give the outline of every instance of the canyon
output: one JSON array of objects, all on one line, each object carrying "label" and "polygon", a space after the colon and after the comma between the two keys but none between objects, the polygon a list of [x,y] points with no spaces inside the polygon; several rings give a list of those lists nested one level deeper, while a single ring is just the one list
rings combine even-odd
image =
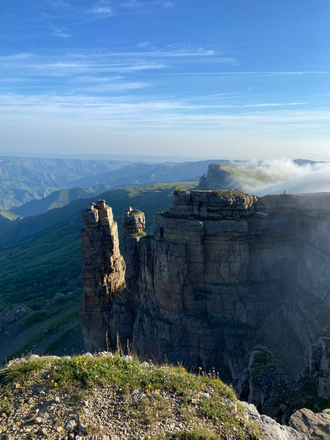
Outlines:
[{"label": "canyon", "polygon": [[318,397],[330,399],[329,316],[330,312],[330,193],[264,196],[259,198],[239,191],[175,190],[172,209],[156,214],[154,236],[145,236],[145,213],[131,207],[123,215],[125,262],[120,253],[117,225],[113,220],[112,210],[101,200],[82,213],[84,228],[81,232],[82,244],[84,293],[81,321],[86,350],[92,352],[115,349],[119,345],[139,355],[141,359],[173,363],[181,362],[190,369],[216,369],[223,380],[235,384],[241,396],[269,415],[279,418],[300,394],[297,380],[302,374],[315,385]]}]

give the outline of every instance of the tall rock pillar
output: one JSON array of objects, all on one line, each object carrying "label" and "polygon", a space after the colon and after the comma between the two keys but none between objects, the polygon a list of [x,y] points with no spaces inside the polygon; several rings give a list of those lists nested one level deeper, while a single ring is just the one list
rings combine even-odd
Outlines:
[{"label": "tall rock pillar", "polygon": [[125,245],[126,277],[126,295],[130,312],[134,321],[139,303],[139,286],[138,286],[141,268],[141,264],[144,265],[144,261],[141,254],[140,239],[146,235],[144,231],[145,227],[145,214],[141,211],[130,208],[123,213],[123,237]]},{"label": "tall rock pillar", "polygon": [[93,352],[107,349],[114,336],[110,337],[110,312],[113,302],[120,297],[125,285],[125,263],[119,251],[119,245],[117,223],[113,221],[112,209],[106,205],[105,200],[98,200],[98,202],[82,213],[84,227],[81,232],[81,247],[83,263],[83,280],[84,288],[82,310],[80,316],[84,341],[86,350]]}]

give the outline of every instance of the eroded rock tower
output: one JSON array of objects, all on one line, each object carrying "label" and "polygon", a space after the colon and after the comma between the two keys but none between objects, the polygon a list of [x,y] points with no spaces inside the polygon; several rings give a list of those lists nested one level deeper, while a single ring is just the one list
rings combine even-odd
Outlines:
[{"label": "eroded rock tower", "polygon": [[92,204],[91,208],[84,211],[82,215],[84,228],[81,232],[81,246],[83,261],[83,278],[84,290],[81,317],[82,328],[86,349],[91,352],[107,348],[110,330],[109,323],[111,309],[115,300],[120,297],[125,286],[125,263],[119,251],[119,245],[117,223],[113,221],[112,209],[106,205],[105,200],[98,200],[97,204]]}]

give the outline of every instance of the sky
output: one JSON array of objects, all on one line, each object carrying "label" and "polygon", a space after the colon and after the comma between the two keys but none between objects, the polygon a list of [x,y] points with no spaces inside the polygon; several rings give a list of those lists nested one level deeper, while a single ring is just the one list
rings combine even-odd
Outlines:
[{"label": "sky", "polygon": [[330,161],[330,0],[184,0],[23,0],[3,0],[0,4],[0,150],[5,151],[68,154],[123,154],[228,159],[248,159],[301,158]]}]

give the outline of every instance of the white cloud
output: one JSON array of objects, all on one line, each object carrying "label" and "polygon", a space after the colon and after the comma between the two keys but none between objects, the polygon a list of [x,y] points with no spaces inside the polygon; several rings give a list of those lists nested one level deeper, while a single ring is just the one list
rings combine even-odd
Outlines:
[{"label": "white cloud", "polygon": [[[325,130],[330,131],[330,111],[294,110],[274,110],[261,113],[252,111],[247,113],[245,105],[235,107],[239,112],[232,114],[226,110],[232,106],[222,106],[192,105],[183,101],[166,101],[134,97],[123,97],[101,96],[86,94],[91,92],[100,93],[107,91],[115,92],[143,88],[149,85],[142,83],[113,81],[108,83],[98,84],[79,89],[82,93],[63,94],[63,95],[44,94],[27,96],[15,94],[1,94],[0,99],[0,112],[3,118],[10,118],[31,117],[43,119],[51,118],[55,115],[59,118],[70,118],[83,121],[87,120],[91,123],[99,123],[106,120],[108,124],[114,124],[118,127],[157,127],[177,129],[185,127],[187,129],[208,129],[234,132],[273,133],[298,133],[309,132],[315,134],[315,130]],[[291,103],[275,104],[284,107]],[[30,108],[27,116],[25,107]],[[210,114],[210,110],[216,113]]]},{"label": "white cloud", "polygon": [[150,44],[149,42],[143,42],[139,44],[138,43],[138,47],[143,48],[145,48],[151,45]]},{"label": "white cloud", "polygon": [[330,163],[318,163],[312,164],[308,163],[299,166],[296,162],[286,159],[271,160],[260,162],[225,164],[223,166],[224,170],[233,174],[234,179],[247,191],[258,195],[275,194],[283,194],[284,190],[291,194],[311,192],[326,192],[330,191]]},{"label": "white cloud", "polygon": [[[167,65],[160,61],[156,60],[141,60],[140,57],[130,57],[125,54],[114,59],[114,55],[107,53],[82,53],[76,52],[67,54],[60,56],[35,56],[32,54],[16,54],[4,57],[0,57],[0,68],[16,75],[19,72],[24,72],[24,77],[35,76],[60,77],[92,74],[96,75],[100,74],[111,73],[129,74],[135,72],[153,70],[159,70],[167,68]],[[58,32],[57,36],[61,36]]]},{"label": "white cloud", "polygon": [[35,57],[35,55],[31,53],[20,53],[11,55],[4,56],[0,56],[0,62],[1,64],[5,62],[11,62],[11,61],[15,62],[24,60]]},{"label": "white cloud", "polygon": [[[295,72],[291,71],[283,72],[285,71],[280,72],[272,71],[257,72],[253,71],[249,72],[248,71],[244,72],[240,71],[234,72],[236,71],[228,71],[226,72],[175,72],[169,74],[178,75],[193,75],[200,76],[207,75],[214,76],[231,76],[229,75],[238,76],[287,76],[285,75],[291,76],[314,75],[326,75],[330,74],[330,71],[297,71]],[[228,61],[236,61],[229,58]]]},{"label": "white cloud", "polygon": [[162,7],[165,8],[173,8],[176,4],[173,2],[168,1],[165,1],[161,2]]},{"label": "white cloud", "polygon": [[89,10],[85,11],[89,14],[104,15],[112,15],[115,13],[114,9],[110,6],[108,1],[106,0],[102,0],[97,3],[95,3],[93,7]]},{"label": "white cloud", "polygon": [[106,15],[112,14],[114,13],[113,9],[112,9],[109,7],[96,7],[88,11],[88,13],[95,14],[108,14]]},{"label": "white cloud", "polygon": [[75,90],[81,90],[85,92],[94,92],[98,93],[109,92],[118,92],[143,89],[149,87],[149,84],[140,82],[131,82],[127,81],[129,82],[104,82],[100,84],[100,83],[96,85],[82,88],[75,88]]},{"label": "white cloud", "polygon": [[66,32],[65,31],[65,30],[55,27],[52,25],[50,26],[53,32],[53,36],[66,39],[71,38],[71,35]]}]

